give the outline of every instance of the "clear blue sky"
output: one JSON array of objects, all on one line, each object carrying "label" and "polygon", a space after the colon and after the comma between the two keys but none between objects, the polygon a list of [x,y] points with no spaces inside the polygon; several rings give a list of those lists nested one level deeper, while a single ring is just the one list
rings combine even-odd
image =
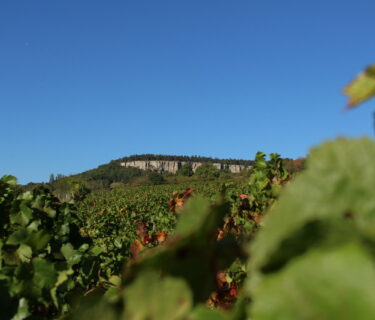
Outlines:
[{"label": "clear blue sky", "polygon": [[244,0],[135,0],[131,1],[119,0],[0,0],[0,97],[1,125],[0,174],[14,174],[21,183],[47,181],[51,173],[74,174],[127,155],[145,153],[195,155],[252,159],[257,151],[274,152],[293,158],[305,155],[311,147],[325,140],[341,136],[373,136],[372,119],[375,103],[371,101],[349,112],[342,112],[347,100],[341,93],[343,86],[367,65],[375,61],[375,0],[258,1]]}]

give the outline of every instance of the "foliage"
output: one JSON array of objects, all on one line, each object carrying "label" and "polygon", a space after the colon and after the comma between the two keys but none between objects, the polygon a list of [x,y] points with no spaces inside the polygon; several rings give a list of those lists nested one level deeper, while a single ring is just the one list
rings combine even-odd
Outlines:
[{"label": "foliage", "polygon": [[192,176],[194,172],[193,171],[191,163],[185,163],[177,170],[176,175],[186,176],[188,177]]},{"label": "foliage", "polygon": [[52,318],[69,309],[68,301],[74,290],[86,290],[91,284],[98,282],[95,270],[97,264],[92,254],[88,239],[84,239],[79,232],[79,221],[76,215],[74,205],[67,203],[61,203],[45,188],[37,188],[19,195],[14,192],[15,178],[6,175],[0,181],[0,210],[1,214],[0,237],[0,289],[4,294],[6,305],[6,310],[3,316],[9,318],[14,314],[16,319],[24,319],[30,315],[46,318]]},{"label": "foliage", "polygon": [[[138,187],[122,187],[90,193],[78,203],[78,211],[73,203],[60,203],[45,187],[22,193],[17,190],[15,178],[6,175],[0,181],[0,290],[1,295],[0,312],[5,319],[51,319],[66,316],[73,319],[88,319],[93,317],[110,320],[131,319],[219,320],[316,319],[373,319],[375,315],[373,301],[375,294],[375,169],[373,162],[375,155],[375,143],[369,139],[354,140],[338,139],[313,150],[307,161],[307,168],[292,180],[279,155],[271,154],[268,162],[264,153],[258,152],[246,185],[240,181],[221,184],[218,180],[175,185],[162,185]],[[77,306],[72,303],[73,296],[80,296]]]},{"label": "foliage", "polygon": [[[242,320],[247,319],[373,319],[375,312],[372,301],[375,294],[374,233],[375,191],[375,172],[372,160],[375,155],[375,143],[364,138],[360,141],[340,140],[326,144],[312,152],[308,162],[308,169],[299,175],[293,183],[289,184],[277,205],[273,205],[280,191],[290,177],[283,167],[281,159],[274,153],[267,162],[264,154],[258,152],[247,193],[236,197],[236,186],[230,185],[225,186],[226,196],[215,196],[212,201],[203,200],[189,190],[173,198],[175,205],[181,198],[183,210],[179,212],[177,226],[164,244],[150,250],[143,250],[133,262],[129,262],[122,275],[122,285],[99,300],[98,306],[102,316],[111,315],[111,319],[166,319],[212,319]],[[244,254],[241,248],[247,235],[256,242],[250,241],[250,255],[245,289],[241,290],[241,279],[244,275]],[[260,223],[265,226],[260,229],[256,221],[271,206],[271,213]],[[81,319],[87,318],[88,309],[83,308],[75,315]],[[224,229],[231,218],[232,229]],[[217,310],[205,309],[204,303]],[[245,220],[249,221],[249,228],[245,228]],[[230,309],[223,313],[220,308]],[[191,200],[185,194],[193,195]]]},{"label": "foliage", "polygon": [[[145,174],[140,169],[131,167],[123,167],[114,163],[109,164],[100,166],[98,168],[86,171],[85,172],[67,177],[63,176],[57,176],[50,184],[53,190],[56,190],[56,193],[64,195],[69,195],[72,188],[72,184],[77,183],[77,182],[89,189],[96,190],[110,187],[112,183],[119,183],[128,184]],[[63,199],[68,199],[69,197]]]},{"label": "foliage", "polygon": [[114,182],[130,183],[136,178],[143,174],[141,170],[137,168],[129,167],[123,167],[118,165],[111,164],[105,165],[100,166],[96,169],[90,170],[85,172],[81,174],[82,178],[90,183],[94,183],[98,181],[103,181],[109,185]]},{"label": "foliage", "polygon": [[211,164],[207,163],[203,163],[203,164],[199,166],[196,170],[194,174],[199,177],[204,178],[215,178],[219,177],[220,173],[220,170],[215,167]]},{"label": "foliage", "polygon": [[369,99],[375,95],[375,64],[370,66],[363,72],[344,89],[344,93],[349,97],[348,108],[352,108],[365,101]]},{"label": "foliage", "polygon": [[375,169],[373,162],[375,155],[375,143],[369,139],[355,140],[341,139],[335,142],[329,142],[311,152],[308,161],[308,169],[297,178],[287,189],[264,223],[265,227],[251,247],[251,258],[249,262],[249,272],[251,273],[246,290],[255,303],[247,308],[254,319],[334,319],[373,319],[375,315],[373,300],[375,293],[375,266],[374,262],[375,227],[374,223],[375,201]]},{"label": "foliage", "polygon": [[153,185],[157,185],[165,183],[165,180],[162,174],[155,172],[150,172],[148,176],[148,181]]},{"label": "foliage", "polygon": [[[241,247],[243,237],[256,231],[258,227],[253,215],[247,212],[243,205],[243,198],[233,196],[249,188],[244,185],[237,185],[224,186],[221,193],[212,188],[215,184],[200,183],[195,187],[210,197],[211,201],[201,199],[191,187],[180,193],[175,192],[169,203],[169,212],[164,210],[164,214],[177,218],[177,227],[171,226],[161,229],[160,220],[154,219],[154,224],[148,224],[152,216],[136,214],[130,224],[134,226],[147,221],[147,225],[143,224],[140,230],[134,230],[133,234],[137,247],[137,254],[124,270],[121,289],[116,291],[117,298],[110,301],[104,297],[100,302],[102,314],[110,314],[114,309],[113,319],[126,318],[144,319],[169,317],[173,319],[185,319],[189,317],[196,319],[216,318],[221,319],[226,318],[223,314],[203,308],[200,304],[205,303],[214,308],[231,308],[235,302],[245,277],[245,255]],[[174,281],[182,284],[186,289],[171,288],[174,297],[185,291],[184,303],[178,303],[170,299],[161,306],[159,289]],[[266,162],[266,166],[254,170],[254,174],[265,171],[264,179],[275,178],[272,174],[283,171],[282,164],[276,156],[270,163]],[[157,235],[164,229],[169,235],[167,241],[151,250],[145,250],[145,246],[152,247],[153,236],[151,230],[156,230]],[[146,305],[155,305],[155,308],[139,308],[139,300],[133,295],[142,296]],[[77,313],[79,318],[85,318],[85,314],[92,314],[85,308]],[[138,206],[137,212],[144,206],[146,197],[141,196]],[[155,186],[154,193],[148,188],[148,198],[158,191],[158,199],[161,195]],[[128,212],[136,212],[134,207],[127,207]],[[151,202],[149,212],[155,212]],[[163,315],[163,310],[169,310],[167,315]],[[163,186],[163,189],[168,189],[172,186]],[[135,189],[132,194],[140,194]],[[125,189],[120,191],[125,195]],[[152,284],[155,283],[155,290]]]},{"label": "foliage", "polygon": [[[56,245],[49,244],[51,237],[46,229],[51,227],[55,220],[42,221],[39,226],[44,230],[48,249],[29,253],[28,242],[17,247],[6,247],[29,259],[20,263],[29,263],[31,274],[38,274],[36,267],[51,276],[46,278],[46,287],[40,294],[43,298],[43,309],[38,309],[40,297],[35,296],[36,302],[28,296],[8,296],[13,301],[19,298],[18,314],[55,317],[71,308],[67,302],[78,287],[81,292],[87,291],[91,298],[101,288],[110,288],[98,306],[114,317],[116,312],[103,306],[119,302],[116,275],[120,275],[124,262],[127,266],[122,282],[137,289],[144,274],[154,278],[157,285],[163,287],[165,281],[173,287],[172,283],[186,283],[187,293],[191,299],[181,317],[190,314],[192,318],[197,319],[202,316],[222,317],[220,313],[210,311],[200,308],[200,303],[207,303],[213,307],[230,308],[235,301],[245,276],[243,254],[240,244],[238,230],[243,230],[242,235],[258,229],[252,215],[244,214],[243,199],[232,196],[243,193],[247,188],[245,184],[233,184],[224,188],[220,187],[220,182],[192,182],[188,184],[212,200],[198,199],[193,189],[186,188],[183,193],[174,192],[171,200],[170,196],[177,186],[168,185],[131,188],[117,188],[110,191],[95,192],[87,196],[85,200],[79,202],[79,209],[77,213],[72,203],[60,203],[44,188],[37,188],[30,194],[32,200],[40,192],[57,207],[68,206],[70,211],[64,211],[68,216],[59,215],[59,221],[72,222],[71,228],[75,233],[78,243],[73,242],[72,239],[60,239],[59,232],[53,232],[55,238],[61,242]],[[128,301],[136,301],[129,290],[120,294]],[[4,293],[12,294],[10,282],[4,288]],[[75,181],[70,178],[61,177],[56,182]],[[147,255],[147,248],[159,247]],[[48,294],[48,290],[58,293],[57,298],[53,295]],[[129,308],[124,309],[124,315],[129,316]],[[224,227],[230,220],[232,229]],[[177,310],[176,306],[172,302],[170,310]],[[38,275],[37,279],[44,287],[43,280]],[[15,303],[9,312],[15,314]],[[13,197],[10,204],[17,198],[12,190]],[[225,198],[220,190],[227,190]],[[78,308],[77,315],[84,309]],[[191,269],[201,271],[191,273]],[[11,211],[12,204],[6,208]],[[149,299],[158,299],[152,295]],[[143,314],[146,318],[152,314]],[[29,223],[22,227],[29,228]],[[165,275],[160,278],[160,271]],[[7,194],[8,186],[3,193]]]},{"label": "foliage", "polygon": [[124,183],[120,182],[113,182],[112,184],[111,182],[110,189],[121,188],[125,187],[126,185]]},{"label": "foliage", "polygon": [[[113,244],[117,238],[127,243],[128,241],[133,242],[137,239],[141,240],[143,246],[152,246],[158,244],[147,240],[153,238],[158,234],[162,232],[169,234],[173,232],[177,221],[177,216],[175,210],[170,210],[170,201],[171,196],[176,189],[185,190],[192,186],[199,193],[209,198],[213,198],[220,188],[215,182],[195,182],[186,184],[172,185],[142,186],[136,187],[117,188],[112,190],[103,190],[94,192],[87,197],[84,201],[78,203],[78,212],[82,225],[82,232],[91,238],[95,244],[103,249],[102,257],[113,250]],[[144,233],[140,239],[137,233],[137,226],[143,225]],[[239,184],[238,189],[242,189]]]},{"label": "foliage", "polygon": [[278,197],[282,186],[288,182],[291,177],[287,170],[285,168],[282,160],[279,155],[274,153],[270,154],[270,160],[266,161],[264,153],[258,152],[255,159],[255,163],[249,179],[249,194],[248,199],[249,207],[251,211],[260,215],[264,214],[269,207],[273,204]]},{"label": "foliage", "polygon": [[[66,201],[75,198],[73,193],[74,185],[78,183],[83,186],[88,190],[92,190],[109,189],[120,184],[127,185],[144,185],[155,184],[149,178],[150,172],[133,167],[125,167],[120,165],[121,160],[112,161],[108,164],[102,165],[95,169],[89,170],[76,175],[66,176],[59,174],[55,177],[52,173],[48,186],[61,200]],[[193,176],[191,162],[183,163],[177,174],[168,176],[168,173],[163,173],[164,183],[175,182],[180,182],[183,178]],[[213,161],[220,163],[231,164],[243,164],[250,165],[253,161],[227,159],[229,160],[206,158],[191,158],[195,161],[200,161],[209,164]],[[179,156],[154,156],[158,159],[164,160],[167,159],[177,159]],[[139,159],[153,159],[153,155],[141,155]],[[225,179],[231,179],[234,175],[228,172],[228,176],[221,177]],[[194,176],[193,180],[205,179],[205,177]],[[35,184],[29,184],[26,189],[30,191]],[[182,160],[187,161],[191,157],[181,157]],[[215,171],[215,177],[220,176]],[[160,176],[157,184],[161,182]],[[133,156],[128,159],[133,159]]]},{"label": "foliage", "polygon": [[[163,277],[162,280],[157,272],[144,272],[141,276],[136,279],[134,283],[130,284],[124,293],[124,299],[127,306],[124,311],[124,318],[131,319],[149,319],[154,317],[154,315],[158,315],[158,319],[163,320],[183,319],[188,313],[192,304],[192,295],[186,282],[181,279],[170,277]],[[140,301],[147,301],[147,304],[143,308],[139,304]]]},{"label": "foliage", "polygon": [[84,181],[76,178],[70,177],[60,179],[56,180],[56,182],[52,184],[52,189],[54,194],[62,201],[67,201],[71,200],[80,201],[84,199],[91,191],[86,185]]},{"label": "foliage", "polygon": [[304,170],[305,168],[306,158],[298,158],[294,160],[293,159],[289,159],[285,158],[287,159],[283,159],[283,164],[285,168],[289,173],[293,175],[298,173]]},{"label": "foliage", "polygon": [[[122,279],[124,289],[117,291],[117,299],[110,301],[105,297],[101,302],[103,306],[101,311],[103,315],[108,314],[116,307],[117,312],[113,319],[148,319],[152,318],[163,319],[185,319],[193,311],[195,319],[204,319],[209,316],[216,316],[216,312],[207,310],[198,312],[195,308],[199,308],[209,297],[211,292],[215,290],[216,284],[216,272],[229,266],[240,253],[237,243],[230,238],[216,241],[215,231],[222,224],[224,216],[228,210],[228,205],[223,199],[212,206],[209,201],[198,197],[187,203],[175,230],[175,234],[169,238],[165,245],[144,252],[136,261],[125,268]],[[82,319],[87,310],[78,312],[78,317]],[[145,306],[140,305],[141,301]]]}]

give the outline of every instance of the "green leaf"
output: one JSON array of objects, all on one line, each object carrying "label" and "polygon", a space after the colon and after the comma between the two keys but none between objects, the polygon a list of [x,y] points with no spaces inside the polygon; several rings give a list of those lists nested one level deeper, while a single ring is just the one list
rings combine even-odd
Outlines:
[{"label": "green leaf", "polygon": [[94,246],[90,249],[90,253],[95,256],[97,256],[104,252],[104,250],[98,246]]},{"label": "green leaf", "polygon": [[31,247],[28,246],[24,244],[21,244],[17,250],[17,252],[16,250],[18,256],[22,262],[29,262],[32,256],[32,251]]},{"label": "green leaf", "polygon": [[[120,319],[117,311],[112,304],[108,303],[107,299],[103,299],[103,295],[91,294],[86,297],[80,301],[80,308],[79,308],[70,314],[69,319],[77,320],[92,319],[114,320],[118,320]],[[127,318],[123,318],[124,320],[128,320]]]},{"label": "green leaf", "polygon": [[141,275],[134,283],[125,289],[124,298],[126,307],[123,319],[142,320],[154,319],[163,320],[175,320],[184,319],[190,310],[192,303],[192,295],[187,284],[181,279],[167,277],[162,279],[157,273],[147,272]]},{"label": "green leaf", "polygon": [[308,162],[308,169],[297,177],[294,182],[285,189],[277,205],[263,221],[265,227],[258,235],[251,248],[252,256],[250,263],[250,268],[255,280],[254,273],[263,273],[262,268],[268,269],[272,264],[275,269],[275,263],[281,267],[295,256],[301,254],[312,245],[323,245],[338,241],[350,241],[358,235],[375,242],[375,168],[374,164],[375,154],[375,142],[369,139],[352,140],[340,139],[333,142],[327,142],[320,147],[312,150]]},{"label": "green leaf", "polygon": [[22,298],[19,300],[19,304],[18,309],[16,315],[11,319],[14,320],[21,320],[25,319],[32,314],[29,311],[29,305],[27,299],[23,298]]},{"label": "green leaf", "polygon": [[78,249],[79,252],[81,253],[85,253],[89,248],[90,247],[88,243],[83,243]]},{"label": "green leaf", "polygon": [[36,232],[39,228],[41,226],[41,222],[38,218],[38,220],[33,220],[27,227],[28,230],[31,231]]},{"label": "green leaf", "polygon": [[74,274],[74,271],[71,269],[67,269],[69,270],[64,270],[59,272],[58,275],[57,281],[55,285],[56,285],[56,287],[60,285],[69,279],[69,276]]},{"label": "green leaf", "polygon": [[30,233],[30,234],[27,240],[26,244],[30,245],[34,250],[41,250],[46,248],[51,238],[51,234],[46,231],[42,230],[38,230],[40,231]]},{"label": "green leaf", "polygon": [[57,279],[57,274],[53,263],[44,259],[40,258],[35,258],[32,262],[34,270],[33,282],[36,287],[42,288],[46,288],[50,289],[54,286]]},{"label": "green leaf", "polygon": [[117,248],[121,248],[122,246],[122,239],[119,237],[114,239],[114,244]]},{"label": "green leaf", "polygon": [[6,242],[6,244],[11,245],[17,245],[22,243],[27,242],[28,237],[30,233],[26,230],[25,229],[21,229],[12,233],[8,238]]},{"label": "green leaf", "polygon": [[28,229],[20,229],[20,230],[13,232],[8,238],[6,243],[10,245],[26,244],[27,245],[31,247],[35,250],[39,250],[43,249],[47,246],[51,236],[50,234],[43,230],[40,230],[36,232],[34,232]]},{"label": "green leaf", "polygon": [[56,210],[50,207],[44,207],[40,209],[44,212],[48,214],[47,215],[51,218],[55,218],[56,214]]},{"label": "green leaf", "polygon": [[232,319],[217,310],[211,310],[204,306],[197,306],[193,311],[190,315],[189,314],[188,320],[227,320]]},{"label": "green leaf", "polygon": [[30,221],[32,218],[32,214],[33,212],[31,208],[27,207],[27,205],[23,203],[21,203],[19,208],[19,212],[10,215],[10,222],[14,224],[18,224],[22,226],[26,226]]},{"label": "green leaf", "polygon": [[104,295],[104,299],[108,302],[112,304],[121,303],[122,298],[121,294],[122,292],[119,287],[112,286],[108,288]]},{"label": "green leaf", "polygon": [[53,303],[58,309],[60,304],[57,296],[57,290],[59,286],[68,280],[69,280],[69,276],[70,276],[75,273],[74,272],[72,269],[67,269],[69,270],[64,270],[59,272],[58,275],[57,280],[54,287],[50,291]]},{"label": "green leaf", "polygon": [[255,158],[255,164],[257,168],[265,168],[267,167],[267,163],[265,157],[265,153],[261,152],[257,152]]},{"label": "green leaf", "polygon": [[312,319],[329,320],[336,319],[349,320],[353,319],[370,320],[375,319],[375,266],[371,258],[360,245],[350,244],[331,250],[314,250],[292,261],[281,271],[271,275],[256,285],[253,291],[253,303],[250,308],[251,320],[268,320]]},{"label": "green leaf", "polygon": [[72,266],[79,263],[81,261],[82,257],[82,253],[74,249],[71,243],[66,243],[68,244],[64,244],[61,248],[61,252],[69,264],[71,266]]},{"label": "green leaf", "polygon": [[249,271],[251,275],[244,289],[254,302],[251,318],[255,320],[280,319],[369,319],[374,318],[375,311],[373,301],[375,297],[375,270],[372,256],[375,239],[375,142],[369,139],[351,140],[339,139],[333,142],[328,142],[313,150],[309,156],[307,170],[302,173],[285,189],[278,202],[264,220],[264,227],[258,234],[250,249]]},{"label": "green leaf", "polygon": [[359,74],[356,79],[351,82],[344,90],[343,92],[349,97],[348,108],[354,107],[370,98],[375,95],[375,64],[366,69],[363,73]]},{"label": "green leaf", "polygon": [[209,208],[211,203],[208,200],[201,197],[196,197],[195,199],[187,202],[186,207],[181,214],[180,221],[176,227],[175,234],[180,235],[186,235],[192,233],[198,229],[202,224],[205,220],[207,216],[210,212]]},{"label": "green leaf", "polygon": [[4,175],[1,179],[1,181],[7,184],[11,185],[15,185],[17,184],[17,180],[14,176],[8,175]]},{"label": "green leaf", "polygon": [[121,279],[120,277],[116,275],[112,275],[108,280],[109,282],[115,286],[120,286],[121,284]]},{"label": "green leaf", "polygon": [[71,243],[67,243],[63,245],[62,244],[61,250],[60,250],[66,260],[67,260],[73,256],[76,252],[76,251],[72,245]]}]

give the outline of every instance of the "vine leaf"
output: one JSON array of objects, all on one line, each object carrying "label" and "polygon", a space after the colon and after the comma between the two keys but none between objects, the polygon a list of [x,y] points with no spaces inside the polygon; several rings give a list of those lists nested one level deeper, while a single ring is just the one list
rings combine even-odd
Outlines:
[{"label": "vine leaf", "polygon": [[373,303],[375,292],[375,270],[371,255],[360,245],[351,243],[333,249],[321,250],[312,250],[308,253],[291,261],[286,268],[275,274],[266,278],[254,291],[254,302],[251,309],[252,319],[256,320],[260,319],[265,320],[278,319],[282,320],[293,319],[318,319],[322,320],[337,319],[358,319],[369,320],[375,318],[375,307]]},{"label": "vine leaf", "polygon": [[25,319],[31,315],[29,311],[29,306],[28,302],[25,298],[21,298],[19,301],[19,304],[18,309],[16,315],[11,319],[14,320],[21,320]]},{"label": "vine leaf", "polygon": [[357,106],[363,102],[369,99],[375,95],[375,63],[374,65],[369,66],[366,70],[358,75],[356,79],[355,79],[344,88],[343,93],[348,96],[349,100],[347,107],[349,109]]},{"label": "vine leaf", "polygon": [[134,283],[127,287],[124,294],[126,308],[124,318],[128,319],[141,320],[153,319],[164,320],[184,320],[192,305],[192,294],[186,282],[182,279],[167,277],[161,278],[158,273],[149,271],[141,274]]}]

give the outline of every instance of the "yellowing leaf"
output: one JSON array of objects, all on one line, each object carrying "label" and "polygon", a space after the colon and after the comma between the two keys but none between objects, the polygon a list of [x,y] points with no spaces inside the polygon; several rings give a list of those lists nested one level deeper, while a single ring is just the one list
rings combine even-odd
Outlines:
[{"label": "yellowing leaf", "polygon": [[355,79],[344,89],[343,93],[348,96],[349,100],[347,108],[352,108],[365,101],[375,95],[375,64],[369,67]]},{"label": "yellowing leaf", "polygon": [[176,208],[182,208],[184,204],[184,199],[182,198],[177,198],[176,201]]}]

